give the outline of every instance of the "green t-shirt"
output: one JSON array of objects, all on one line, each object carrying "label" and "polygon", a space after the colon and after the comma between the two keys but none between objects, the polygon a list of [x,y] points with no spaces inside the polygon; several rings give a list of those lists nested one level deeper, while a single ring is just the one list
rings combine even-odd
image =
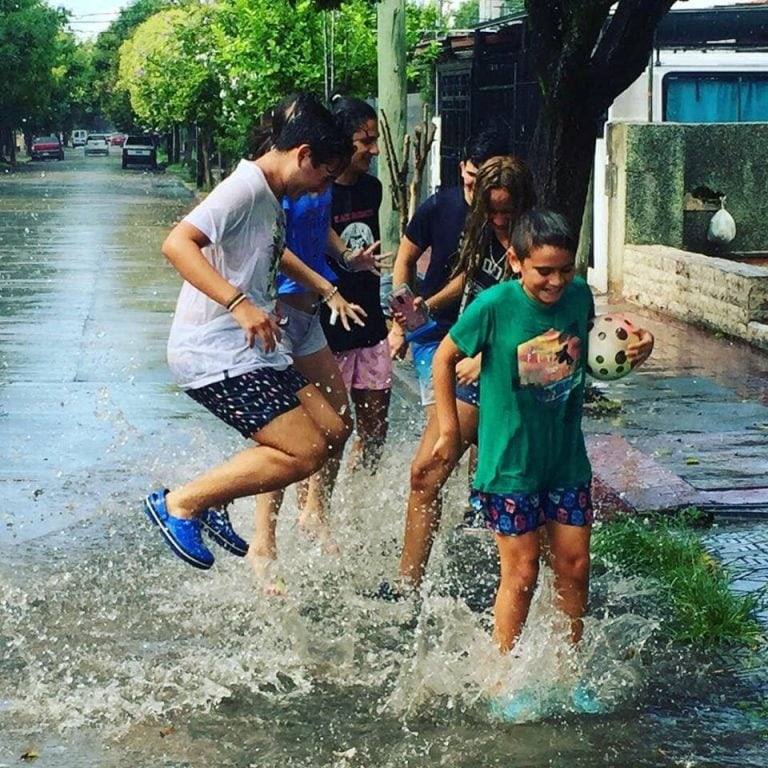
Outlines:
[{"label": "green t-shirt", "polygon": [[591,468],[585,447],[581,424],[583,401],[588,320],[595,314],[591,290],[581,278],[574,278],[556,304],[547,307],[528,296],[519,281],[504,282],[481,293],[452,327],[450,336],[462,352],[471,357],[482,351],[478,446],[478,463],[474,485],[478,490],[494,493],[526,493],[587,484],[591,477]]}]

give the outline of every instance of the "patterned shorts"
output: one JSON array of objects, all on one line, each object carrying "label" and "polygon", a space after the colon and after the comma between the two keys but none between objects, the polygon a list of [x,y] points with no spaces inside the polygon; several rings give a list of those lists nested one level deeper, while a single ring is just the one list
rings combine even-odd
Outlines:
[{"label": "patterned shorts", "polygon": [[198,388],[185,390],[187,394],[223,421],[238,430],[248,440],[275,418],[299,406],[300,402],[297,393],[308,384],[307,380],[291,366],[281,370],[270,368],[259,369]]},{"label": "patterned shorts", "polygon": [[590,484],[571,488],[559,489],[528,494],[494,494],[473,490],[470,495],[470,503],[475,510],[484,514],[486,527],[502,535],[520,535],[534,531],[548,520],[571,526],[584,527],[592,525],[594,517]]},{"label": "patterned shorts", "polygon": [[333,354],[339,366],[345,386],[349,391],[353,389],[366,390],[390,390],[392,385],[392,365],[388,340],[385,339],[373,346],[353,349]]}]

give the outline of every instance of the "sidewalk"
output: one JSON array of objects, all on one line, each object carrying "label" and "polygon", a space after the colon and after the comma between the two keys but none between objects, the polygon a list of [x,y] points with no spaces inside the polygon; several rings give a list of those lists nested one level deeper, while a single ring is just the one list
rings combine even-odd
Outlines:
[{"label": "sidewalk", "polygon": [[599,407],[588,407],[585,429],[595,474],[606,493],[616,494],[627,509],[639,512],[697,506],[718,516],[768,521],[768,354],[753,347],[627,304],[612,304],[598,299],[598,312],[623,311],[653,332],[656,338],[654,353],[645,366],[623,380],[599,386],[601,392],[619,404],[619,410],[600,413]]},{"label": "sidewalk", "polygon": [[[638,512],[674,509],[695,505],[719,516],[768,521],[768,353],[629,304],[610,303],[598,297],[597,312],[622,311],[655,334],[655,351],[644,367],[619,382],[592,382],[609,403],[586,405],[584,426],[596,480],[597,504]],[[417,399],[418,389],[413,368],[408,362],[395,365],[395,375],[400,384]]]}]

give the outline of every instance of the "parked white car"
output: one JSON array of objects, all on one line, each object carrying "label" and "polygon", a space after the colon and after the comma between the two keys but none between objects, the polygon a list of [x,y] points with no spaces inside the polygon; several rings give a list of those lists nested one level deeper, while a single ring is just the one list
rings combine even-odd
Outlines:
[{"label": "parked white car", "polygon": [[109,146],[107,134],[88,134],[84,148],[84,153],[86,157],[90,155],[109,155]]}]

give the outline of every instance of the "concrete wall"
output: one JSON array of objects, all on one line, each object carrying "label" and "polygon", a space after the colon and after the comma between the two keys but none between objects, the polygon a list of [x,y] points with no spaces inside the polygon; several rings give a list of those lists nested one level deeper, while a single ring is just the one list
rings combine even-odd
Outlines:
[{"label": "concrete wall", "polygon": [[720,331],[768,349],[768,269],[661,245],[628,245],[624,248],[624,270],[623,295],[634,303],[661,311],[684,320]]},{"label": "concrete wall", "polygon": [[[609,162],[606,168],[606,188],[609,199],[608,234],[608,280],[610,289],[637,303],[768,348],[768,267],[750,265],[733,260],[737,252],[768,252],[768,124],[687,125],[618,123],[610,126],[608,136]],[[699,203],[689,194],[699,186],[727,194],[726,207],[736,220],[737,236],[728,248],[719,250],[705,240],[709,220],[720,205]]]},{"label": "concrete wall", "polygon": [[682,247],[683,220],[682,207],[685,190],[684,174],[685,158],[685,140],[682,132],[665,130],[668,126],[656,124],[626,126],[626,241],[633,243],[663,243],[671,246]]},{"label": "concrete wall", "polygon": [[[627,185],[626,212],[626,241],[634,243],[659,243],[714,255],[743,252],[768,252],[768,195],[765,188],[768,175],[768,124],[760,123],[694,125],[672,124],[626,124],[626,161]],[[700,187],[727,194],[726,207],[736,221],[736,239],[724,250],[715,248],[706,240],[707,226],[718,205],[698,206],[698,210],[684,210],[685,195]]]}]

